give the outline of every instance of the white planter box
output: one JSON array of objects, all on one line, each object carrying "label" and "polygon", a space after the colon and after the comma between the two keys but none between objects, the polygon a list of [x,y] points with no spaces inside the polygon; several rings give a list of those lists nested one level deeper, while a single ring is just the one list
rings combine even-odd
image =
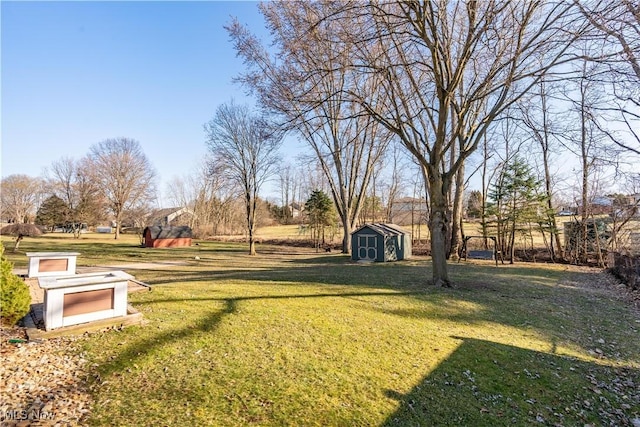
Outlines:
[{"label": "white planter box", "polygon": [[76,261],[77,257],[81,253],[73,252],[35,252],[25,254],[29,258],[28,277],[68,276],[75,274],[76,268]]},{"label": "white planter box", "polygon": [[134,277],[122,271],[105,272],[81,274],[65,277],[43,277],[39,279],[40,287],[44,289],[44,318],[46,330],[104,319],[127,315],[127,293],[128,281]]}]

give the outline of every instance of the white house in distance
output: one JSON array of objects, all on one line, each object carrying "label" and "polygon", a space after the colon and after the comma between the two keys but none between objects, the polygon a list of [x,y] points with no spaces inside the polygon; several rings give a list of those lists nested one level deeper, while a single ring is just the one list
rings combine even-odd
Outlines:
[{"label": "white house in distance", "polygon": [[196,215],[192,210],[186,207],[174,207],[172,208],[168,208],[157,210],[151,214],[147,222],[149,225],[158,226],[165,226],[190,225],[192,220]]},{"label": "white house in distance", "polygon": [[288,206],[292,218],[297,218],[301,216],[304,210],[304,205],[302,205],[296,202],[291,202]]},{"label": "white house in distance", "polygon": [[425,198],[404,197],[394,200],[390,219],[392,223],[400,225],[407,225],[425,223],[428,215],[428,207]]}]

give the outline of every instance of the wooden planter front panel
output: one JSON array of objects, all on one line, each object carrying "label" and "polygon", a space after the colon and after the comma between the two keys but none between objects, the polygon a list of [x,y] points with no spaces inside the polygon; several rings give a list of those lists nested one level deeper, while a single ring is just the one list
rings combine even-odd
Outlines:
[{"label": "wooden planter front panel", "polygon": [[94,312],[105,310],[112,310],[114,307],[114,289],[101,289],[101,290],[78,292],[64,294],[63,301],[63,317],[66,317]]},{"label": "wooden planter front panel", "polygon": [[28,277],[66,276],[75,274],[76,266],[76,260],[79,253],[65,252],[52,252],[50,253],[43,252],[39,253],[28,253],[26,254],[29,259],[28,273]]},{"label": "wooden planter front panel", "polygon": [[67,272],[68,268],[69,261],[66,257],[62,259],[40,259],[39,264],[39,272]]}]

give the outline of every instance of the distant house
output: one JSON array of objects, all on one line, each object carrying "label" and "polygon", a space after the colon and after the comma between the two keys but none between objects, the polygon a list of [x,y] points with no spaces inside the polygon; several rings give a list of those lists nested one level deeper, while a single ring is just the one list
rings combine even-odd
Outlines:
[{"label": "distant house", "polygon": [[364,225],[352,233],[352,260],[357,261],[375,261],[380,262],[393,261],[407,259],[411,257],[411,234],[394,224],[373,223]]},{"label": "distant house", "polygon": [[160,226],[164,227],[171,226],[183,226],[192,224],[192,221],[195,216],[194,212],[188,208],[184,207],[175,207],[171,208],[167,208],[154,211],[148,218],[147,223],[153,226]]},{"label": "distant house", "polygon": [[298,203],[294,202],[288,205],[288,207],[292,218],[298,218],[302,213],[304,209],[304,206]]},{"label": "distant house", "polygon": [[149,226],[144,229],[143,234],[143,246],[153,248],[179,247],[184,246],[191,246],[192,242],[192,231],[190,227],[186,226],[167,227],[155,226]]},{"label": "distant house", "polygon": [[391,221],[395,224],[406,225],[426,223],[428,215],[428,207],[425,198],[420,198],[404,197],[393,201],[391,212]]}]

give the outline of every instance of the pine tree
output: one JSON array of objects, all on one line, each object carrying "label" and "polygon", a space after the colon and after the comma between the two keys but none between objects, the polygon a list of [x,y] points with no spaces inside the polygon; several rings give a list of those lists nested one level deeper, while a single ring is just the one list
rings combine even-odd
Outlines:
[{"label": "pine tree", "polygon": [[52,230],[55,226],[64,224],[69,219],[69,208],[65,202],[59,197],[55,195],[52,195],[44,201],[38,210],[35,221],[36,224],[47,226]]},{"label": "pine tree", "polygon": [[523,158],[516,156],[511,162],[505,165],[496,184],[492,186],[489,197],[493,202],[488,207],[488,211],[496,217],[498,245],[501,251],[509,254],[510,263],[514,262],[516,235],[520,231],[531,240],[532,224],[541,224],[544,220],[545,209],[544,202],[546,198],[541,190],[541,181],[533,174],[532,169]]},{"label": "pine tree", "polygon": [[333,203],[331,199],[326,193],[321,190],[314,190],[305,204],[305,211],[309,219],[309,220],[315,247],[318,248],[321,238],[323,246],[325,243],[325,227],[333,225],[335,216],[333,208]]}]

